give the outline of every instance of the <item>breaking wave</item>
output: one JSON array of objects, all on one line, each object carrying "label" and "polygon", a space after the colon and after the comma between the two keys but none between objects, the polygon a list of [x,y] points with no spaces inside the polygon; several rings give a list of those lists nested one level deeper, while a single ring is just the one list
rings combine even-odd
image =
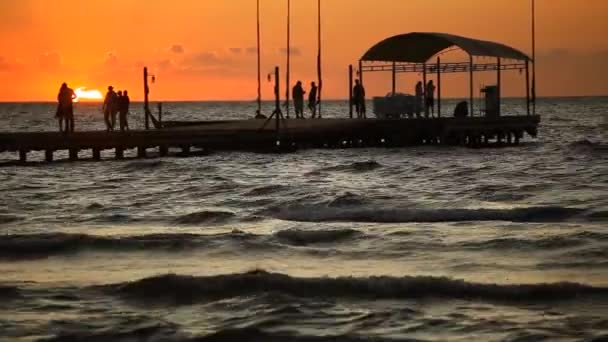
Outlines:
[{"label": "breaking wave", "polygon": [[293,206],[282,209],[278,207],[268,211],[269,215],[282,220],[306,222],[360,222],[393,223],[420,222],[446,222],[469,221],[501,221],[524,222],[557,222],[569,219],[584,212],[584,209],[560,207],[535,207],[508,209],[403,209],[399,208],[393,209],[388,209],[368,207],[350,208],[333,208],[321,206]]},{"label": "breaking wave", "polygon": [[255,270],[245,273],[197,277],[172,274],[156,276],[136,281],[102,286],[101,288],[115,294],[147,302],[158,301],[180,304],[186,304],[211,299],[228,298],[266,293],[277,293],[306,298],[313,297],[395,299],[437,298],[517,302],[522,301],[529,302],[559,301],[592,296],[608,296],[608,288],[591,286],[577,283],[567,283],[517,284],[507,285],[474,283],[442,277],[412,276],[401,277],[381,276],[368,277],[308,278],[293,277],[283,274],[267,272],[263,270]]},{"label": "breaking wave", "polygon": [[183,215],[178,217],[173,221],[177,224],[186,225],[209,224],[218,224],[225,223],[232,219],[236,216],[234,213],[226,211],[201,211]]},{"label": "breaking wave", "polygon": [[273,235],[281,241],[296,245],[303,245],[319,243],[327,243],[340,241],[352,238],[363,233],[353,229],[316,230],[287,229],[276,233]]},{"label": "breaking wave", "polygon": [[240,239],[251,236],[242,232],[225,234],[209,235],[185,234],[154,234],[137,236],[115,237],[96,236],[83,234],[71,234],[57,233],[39,234],[9,235],[0,239],[0,258],[11,259],[18,259],[39,258],[80,252],[89,250],[104,251],[126,251],[152,249],[157,250],[169,250],[173,251],[187,249],[204,247],[209,243],[218,239],[230,239],[238,235]]},{"label": "breaking wave", "polygon": [[382,167],[381,164],[373,160],[361,162],[354,162],[350,164],[339,165],[328,167],[318,170],[318,171],[322,172],[335,171],[358,172],[365,172],[374,170]]}]

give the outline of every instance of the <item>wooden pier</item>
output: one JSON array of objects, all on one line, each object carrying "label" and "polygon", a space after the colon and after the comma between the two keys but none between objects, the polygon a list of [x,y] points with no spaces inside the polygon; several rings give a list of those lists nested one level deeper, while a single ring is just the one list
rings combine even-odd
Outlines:
[{"label": "wooden pier", "polygon": [[17,163],[26,163],[30,151],[44,151],[44,160],[52,162],[56,151],[68,151],[68,160],[78,160],[80,151],[91,150],[90,156],[85,159],[100,160],[104,150],[113,150],[115,159],[123,159],[125,150],[136,149],[137,157],[166,156],[172,153],[187,157],[196,151],[233,151],[276,152],[310,148],[347,148],[384,146],[393,147],[429,144],[458,145],[477,147],[511,144],[518,144],[525,134],[535,137],[540,119],[538,115],[521,116],[445,118],[395,119],[388,120],[372,119],[331,119],[281,120],[278,131],[274,120],[265,125],[265,120],[209,121],[186,126],[123,132],[84,131],[67,134],[52,132],[0,133],[0,152],[15,152],[18,156]]}]

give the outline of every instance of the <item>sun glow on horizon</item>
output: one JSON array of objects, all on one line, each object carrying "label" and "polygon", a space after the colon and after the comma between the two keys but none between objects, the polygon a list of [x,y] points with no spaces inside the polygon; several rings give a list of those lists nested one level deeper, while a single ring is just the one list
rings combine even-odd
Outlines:
[{"label": "sun glow on horizon", "polygon": [[74,101],[74,102],[78,102],[81,100],[99,100],[103,99],[101,92],[95,89],[88,89],[85,87],[80,87],[74,90],[76,97]]}]

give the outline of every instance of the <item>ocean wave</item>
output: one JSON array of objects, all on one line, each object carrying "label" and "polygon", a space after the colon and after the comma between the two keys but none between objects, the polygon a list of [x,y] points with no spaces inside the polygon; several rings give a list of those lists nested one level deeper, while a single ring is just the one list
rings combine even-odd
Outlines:
[{"label": "ocean wave", "polygon": [[187,225],[210,224],[220,224],[225,223],[232,219],[236,216],[234,213],[226,211],[201,211],[183,215],[174,219],[175,224]]},{"label": "ocean wave", "polygon": [[332,207],[342,207],[355,206],[355,205],[359,206],[364,204],[368,201],[365,198],[358,195],[350,192],[346,192],[337,196],[333,198],[327,202],[327,206]]},{"label": "ocean wave", "polygon": [[21,297],[21,293],[18,287],[14,286],[10,286],[0,285],[0,298],[4,300],[8,300],[13,299],[20,297]]},{"label": "ocean wave", "polygon": [[304,245],[320,243],[330,243],[349,239],[362,233],[356,230],[352,229],[315,230],[287,229],[274,233],[274,236],[281,241],[296,245]]},{"label": "ocean wave", "polygon": [[23,220],[23,217],[18,216],[14,215],[6,214],[0,214],[0,224],[12,223],[15,222]]},{"label": "ocean wave", "polygon": [[190,234],[154,234],[139,236],[115,237],[97,236],[82,234],[48,233],[42,234],[8,235],[0,238],[0,258],[13,259],[41,258],[56,255],[75,253],[87,250],[114,251],[124,251],[148,249],[171,250],[177,250],[204,246],[215,238],[223,238],[224,235],[211,236]]},{"label": "ocean wave", "polygon": [[556,236],[540,239],[503,238],[492,239],[485,241],[460,243],[463,248],[476,249],[506,250],[510,249],[525,250],[548,250],[579,246],[585,244],[585,241],[575,237],[563,236]]},{"label": "ocean wave", "polygon": [[135,171],[145,169],[153,169],[167,164],[170,162],[159,160],[154,160],[150,161],[138,161],[130,162],[123,167],[122,169],[125,171]]},{"label": "ocean wave", "polygon": [[409,209],[401,208],[389,209],[369,207],[345,208],[334,208],[323,206],[293,206],[284,208],[273,208],[265,213],[277,219],[304,222],[359,222],[382,223],[431,222],[483,221],[541,222],[558,222],[572,218],[585,211],[584,209],[561,207],[533,207],[509,209]]},{"label": "ocean wave", "polygon": [[283,185],[277,184],[273,184],[275,185],[269,185],[257,187],[251,190],[244,195],[249,196],[265,196],[270,195],[277,192],[282,191],[288,188],[288,187]]},{"label": "ocean wave", "polygon": [[376,169],[383,167],[381,164],[373,160],[368,161],[359,162],[355,162],[348,164],[339,165],[323,168],[316,171],[318,172],[341,171],[352,172],[363,172],[372,171]]},{"label": "ocean wave", "polygon": [[255,270],[245,273],[198,277],[172,274],[161,275],[130,282],[101,286],[102,290],[128,298],[150,302],[159,301],[177,304],[186,304],[213,299],[238,297],[266,293],[277,293],[306,298],[316,297],[394,299],[442,298],[453,299],[516,302],[533,302],[560,301],[592,296],[608,296],[608,288],[565,282],[560,283],[516,284],[509,285],[476,283],[442,277],[417,276],[393,277],[389,276],[322,278],[302,278],[259,270]]}]

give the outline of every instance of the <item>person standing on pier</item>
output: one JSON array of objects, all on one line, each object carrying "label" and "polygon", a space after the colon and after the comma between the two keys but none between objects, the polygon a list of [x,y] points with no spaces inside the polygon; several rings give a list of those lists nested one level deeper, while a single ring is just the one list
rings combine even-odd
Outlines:
[{"label": "person standing on pier", "polygon": [[425,93],[426,97],[426,101],[425,116],[428,118],[430,112],[432,117],[433,115],[434,117],[434,94],[435,88],[434,84],[432,80],[429,80],[426,87],[426,91]]},{"label": "person standing on pier", "polygon": [[311,118],[315,118],[316,116],[317,102],[317,89],[318,89],[315,83],[316,82],[311,82],[311,88],[309,94],[308,108],[310,109],[311,113]]},{"label": "person standing on pier", "polygon": [[297,81],[296,85],[292,88],[292,95],[294,103],[296,118],[300,118],[303,119],[304,117],[303,111],[304,105],[304,96],[305,92],[302,86],[302,85],[301,81]]},{"label": "person standing on pier", "polygon": [[112,131],[114,128],[113,120],[110,120],[113,116],[117,102],[117,95],[114,91],[112,86],[109,86],[104,101],[103,105],[104,119],[106,126],[107,133],[108,132]]},{"label": "person standing on pier", "polygon": [[358,79],[355,80],[355,85],[353,88],[353,101],[356,109],[357,117],[360,118],[365,118],[365,90],[364,88]]},{"label": "person standing on pier", "polygon": [[415,87],[415,108],[416,118],[420,118],[421,111],[423,106],[423,99],[424,93],[422,81],[418,81]]},{"label": "person standing on pier", "polygon": [[[75,131],[74,130],[73,100],[77,97],[76,96],[73,90],[67,86],[67,83],[63,83],[60,88],[57,99],[58,99],[58,105],[56,115],[58,119],[59,123],[60,132],[64,132],[66,133]],[[63,123],[65,120],[65,130],[63,127]]]},{"label": "person standing on pier", "polygon": [[130,103],[130,99],[128,95],[128,91],[124,90],[121,97],[120,96],[119,107],[119,120],[120,128],[121,132],[126,130],[127,132],[129,129],[128,120],[127,118],[129,110]]}]

